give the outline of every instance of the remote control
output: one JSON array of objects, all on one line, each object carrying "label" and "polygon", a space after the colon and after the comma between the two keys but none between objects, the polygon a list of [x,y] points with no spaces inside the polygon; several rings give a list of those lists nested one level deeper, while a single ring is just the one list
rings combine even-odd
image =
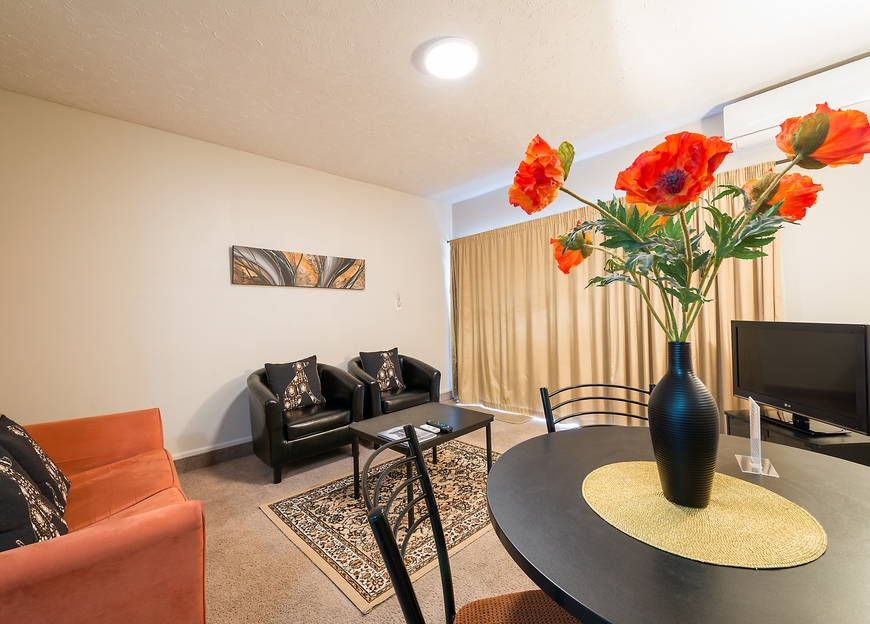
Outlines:
[{"label": "remote control", "polygon": [[432,420],[428,420],[426,424],[436,428],[442,433],[448,433],[452,432],[452,426],[438,421]]},{"label": "remote control", "polygon": [[428,424],[424,424],[419,427],[423,430],[434,434],[440,434],[441,430],[438,428],[434,426]]}]

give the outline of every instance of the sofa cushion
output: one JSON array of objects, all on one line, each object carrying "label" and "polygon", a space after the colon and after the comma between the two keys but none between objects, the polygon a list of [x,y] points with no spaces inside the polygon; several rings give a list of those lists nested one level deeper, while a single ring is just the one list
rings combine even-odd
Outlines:
[{"label": "sofa cushion", "polygon": [[31,480],[45,498],[54,505],[62,516],[65,510],[69,486],[69,481],[54,462],[22,427],[4,415],[0,415],[0,444],[23,469],[29,476]]},{"label": "sofa cushion", "polygon": [[353,421],[350,410],[322,405],[318,405],[299,410],[284,410],[283,415],[284,433],[286,441],[295,440],[310,435],[320,433],[343,426],[348,425]]},{"label": "sofa cushion", "polygon": [[282,403],[285,410],[326,403],[322,394],[320,381],[317,371],[315,355],[298,361],[284,364],[265,364],[268,385]]},{"label": "sofa cushion", "polygon": [[71,476],[71,485],[65,519],[71,531],[80,529],[121,512],[168,488],[178,487],[177,475],[170,456],[164,449],[146,453],[93,469]]},{"label": "sofa cushion", "polygon": [[416,406],[429,402],[431,398],[428,391],[415,389],[405,389],[400,391],[388,391],[381,394],[382,405],[384,413],[390,413]]},{"label": "sofa cushion", "polygon": [[376,380],[381,391],[405,389],[397,347],[389,350],[373,352],[360,352],[360,357],[364,371]]},{"label": "sofa cushion", "polygon": [[59,511],[39,490],[22,467],[4,447],[0,446],[0,551],[7,550],[50,539],[68,533],[68,529]]},{"label": "sofa cushion", "polygon": [[170,505],[184,503],[187,499],[182,490],[176,487],[172,487],[161,491],[131,506],[90,525],[84,528],[88,529],[108,523],[138,515],[166,507]]}]

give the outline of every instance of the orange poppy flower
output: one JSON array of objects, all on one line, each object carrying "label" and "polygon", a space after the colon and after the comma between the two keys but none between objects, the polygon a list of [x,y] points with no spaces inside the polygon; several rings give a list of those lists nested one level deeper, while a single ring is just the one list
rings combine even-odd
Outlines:
[{"label": "orange poppy flower", "polygon": [[[870,153],[870,124],[865,113],[855,110],[835,110],[828,107],[827,103],[817,105],[815,112],[801,117],[790,118],[781,124],[781,131],[776,138],[777,147],[792,159],[802,145],[809,153],[796,164],[809,169],[817,169],[826,166],[834,167],[861,162],[864,154]],[[828,120],[820,119],[820,114],[826,116]]]},{"label": "orange poppy flower", "polygon": [[[579,265],[592,254],[592,240],[588,233],[578,233],[569,245],[568,240],[574,230],[554,238],[550,238],[550,242],[553,246],[555,258],[559,268],[564,274],[569,274],[571,269]],[[577,224],[578,226],[582,223],[578,220]]]},{"label": "orange poppy flower", "polygon": [[[824,190],[822,186],[813,182],[809,176],[797,173],[784,175],[779,183],[778,187],[771,197],[766,200],[760,209],[765,210],[781,201],[783,202],[779,209],[777,214],[788,221],[795,222],[799,221],[805,217],[807,209],[816,203],[818,192]],[[759,182],[754,179],[748,181],[743,188],[755,198],[760,197],[771,181],[768,174]]]},{"label": "orange poppy flower", "polygon": [[520,207],[530,215],[543,209],[555,199],[564,182],[564,169],[556,151],[547,144],[540,136],[536,135],[527,148],[526,157],[520,164],[516,172],[513,185],[509,191],[509,200],[512,205]]},{"label": "orange poppy flower", "polygon": [[733,151],[731,144],[718,137],[707,137],[701,134],[685,132],[665,137],[665,141],[650,151],[642,153],[631,166],[618,174],[615,189],[627,191],[625,202],[631,204],[643,203],[656,206],[656,212],[667,215],[674,214],[699,197],[714,181],[713,174],[727,155]]}]

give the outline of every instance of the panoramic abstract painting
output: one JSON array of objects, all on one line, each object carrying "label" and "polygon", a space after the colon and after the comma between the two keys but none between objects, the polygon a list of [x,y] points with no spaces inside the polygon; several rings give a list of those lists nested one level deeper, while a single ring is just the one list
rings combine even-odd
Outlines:
[{"label": "panoramic abstract painting", "polygon": [[365,288],[365,260],[272,250],[248,247],[232,246],[232,284],[286,286],[361,290]]}]

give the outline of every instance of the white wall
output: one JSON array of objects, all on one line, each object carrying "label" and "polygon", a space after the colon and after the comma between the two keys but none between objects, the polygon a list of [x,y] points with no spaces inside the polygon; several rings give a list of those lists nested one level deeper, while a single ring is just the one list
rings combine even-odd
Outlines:
[{"label": "white wall", "polygon": [[[861,164],[813,171],[797,170],[823,185],[825,190],[819,194],[817,203],[799,225],[785,227],[782,231],[784,320],[870,324],[870,279],[867,275],[867,256],[861,234],[870,231],[870,197],[865,190],[870,176],[870,155]],[[617,174],[629,166],[642,151],[650,149],[663,140],[664,133],[585,160],[575,161],[565,187],[590,200],[625,195],[613,189]],[[522,222],[532,218],[507,202],[507,187],[453,205],[453,237],[461,237]],[[785,157],[772,143],[729,155],[719,169],[725,171],[763,162],[780,160]],[[716,135],[722,135],[722,115],[715,115],[677,129]],[[561,193],[556,202],[534,217],[541,217],[579,207],[579,202]],[[559,137],[543,137],[555,145],[562,141]],[[518,147],[517,162],[521,160],[525,146]]]},{"label": "white wall", "polygon": [[[247,374],[267,362],[283,362],[316,354],[320,361],[342,367],[360,351],[394,347],[433,364],[443,372],[442,390],[450,387],[446,277],[451,218],[448,205],[0,90],[0,215],[0,272],[0,411],[24,424],[152,407],[162,408],[167,448],[177,457],[250,440],[246,387]],[[366,290],[351,291],[230,285],[230,249],[233,244],[366,259]],[[395,311],[395,295],[401,294],[402,312]]]}]

